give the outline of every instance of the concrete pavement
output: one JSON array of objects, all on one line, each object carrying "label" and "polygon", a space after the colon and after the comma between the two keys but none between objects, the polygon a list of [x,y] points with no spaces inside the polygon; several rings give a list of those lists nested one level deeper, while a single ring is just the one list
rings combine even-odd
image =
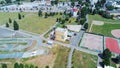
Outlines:
[{"label": "concrete pavement", "polygon": [[71,48],[71,50],[69,54],[68,60],[68,64],[67,68],[71,68],[72,66],[72,59],[73,53],[75,49],[73,48]]},{"label": "concrete pavement", "polygon": [[83,35],[85,31],[81,30],[82,31],[78,32],[76,36],[72,36],[74,37],[70,40],[70,44],[76,46],[78,46],[79,42],[82,38]]}]

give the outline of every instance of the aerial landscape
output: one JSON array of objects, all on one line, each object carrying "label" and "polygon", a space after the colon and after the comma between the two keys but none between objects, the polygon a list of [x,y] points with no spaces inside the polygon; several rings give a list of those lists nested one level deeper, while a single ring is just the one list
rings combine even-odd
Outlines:
[{"label": "aerial landscape", "polygon": [[0,68],[120,68],[120,0],[0,0]]}]

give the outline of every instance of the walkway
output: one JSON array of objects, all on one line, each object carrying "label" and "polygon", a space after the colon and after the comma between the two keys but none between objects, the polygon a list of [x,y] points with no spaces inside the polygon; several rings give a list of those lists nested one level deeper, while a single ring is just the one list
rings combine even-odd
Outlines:
[{"label": "walkway", "polygon": [[72,59],[73,53],[75,49],[73,48],[71,48],[71,50],[69,54],[68,60],[68,64],[67,68],[72,68]]}]

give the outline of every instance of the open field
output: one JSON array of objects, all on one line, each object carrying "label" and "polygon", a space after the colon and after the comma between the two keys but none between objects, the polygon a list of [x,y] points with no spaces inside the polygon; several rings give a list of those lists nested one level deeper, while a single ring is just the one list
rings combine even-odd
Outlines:
[{"label": "open field", "polygon": [[60,47],[59,51],[58,51],[56,59],[54,63],[55,63],[53,67],[54,68],[67,68],[67,63],[68,59],[67,61],[70,49],[64,47]]},{"label": "open field", "polygon": [[[13,20],[18,19],[18,12],[0,12],[0,25],[3,24],[4,24],[9,21],[9,17],[10,18]],[[30,13],[24,12],[20,13],[23,15],[29,14]]]},{"label": "open field", "polygon": [[[7,12],[1,12],[0,15],[0,19],[1,17],[0,21],[0,25],[5,24],[7,21],[8,23],[9,18],[11,18],[13,20],[19,21],[18,22],[20,29],[32,32],[40,34],[46,31],[56,23],[56,18],[58,18],[62,16],[60,15],[59,14],[52,17],[45,18],[41,17],[38,17],[38,14],[33,12],[24,12],[19,14],[26,16],[20,20],[18,20],[18,13],[16,12],[11,13]],[[12,22],[10,25],[9,23],[10,27],[11,28],[13,29],[12,25],[13,26]]]},{"label": "open field", "polygon": [[73,55],[73,59],[72,62],[73,66],[71,67],[76,68],[96,68],[96,66],[97,56],[94,56],[83,52],[77,51],[75,51]]},{"label": "open field", "polygon": [[76,19],[76,18],[70,17],[68,22],[67,20],[64,24],[59,24],[56,26],[60,27],[63,27],[63,25],[77,25],[76,21],[75,23]]},{"label": "open field", "polygon": [[[99,15],[89,15],[89,20],[88,18],[89,26],[88,32],[90,28],[91,27],[91,33],[92,32],[98,34],[104,34],[102,35],[113,37],[113,35],[111,33],[112,30],[116,29],[120,29],[119,25],[120,27],[120,20],[118,20],[106,19],[102,17]],[[93,25],[92,28],[91,25],[91,24],[93,20],[99,21],[103,21],[104,23],[104,25]]]},{"label": "open field", "polygon": [[38,17],[37,14],[35,15],[29,15],[27,16],[23,19],[19,21],[18,21],[20,26],[20,30],[21,29],[32,32],[40,34],[41,33],[42,33],[46,31],[55,24],[56,18],[57,17],[52,17],[46,18]]}]

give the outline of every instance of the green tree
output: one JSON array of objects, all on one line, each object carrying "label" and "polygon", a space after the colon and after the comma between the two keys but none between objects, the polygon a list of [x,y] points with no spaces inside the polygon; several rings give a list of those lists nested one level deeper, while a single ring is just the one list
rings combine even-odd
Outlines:
[{"label": "green tree", "polygon": [[21,19],[22,18],[20,12],[18,15],[18,19]]},{"label": "green tree", "polygon": [[48,16],[47,12],[46,11],[44,18],[47,18]]},{"label": "green tree", "polygon": [[24,67],[26,68],[29,68],[29,65],[27,64],[26,63]]},{"label": "green tree", "polygon": [[88,12],[88,8],[87,7],[83,7],[81,11],[81,17],[84,18],[86,17],[84,16],[86,16]]},{"label": "green tree", "polygon": [[39,17],[42,16],[42,11],[40,10],[39,9],[38,14]]},{"label": "green tree", "polygon": [[29,1],[34,2],[36,0],[31,0]]},{"label": "green tree", "polygon": [[88,29],[88,23],[85,23],[84,28],[87,29]]},{"label": "green tree", "polygon": [[59,1],[60,0],[56,0],[53,2],[57,5]]},{"label": "green tree", "polygon": [[104,5],[106,1],[107,0],[101,0],[101,4],[103,4]]},{"label": "green tree", "polygon": [[21,66],[18,68],[24,68],[24,66],[21,62],[19,66]]},{"label": "green tree", "polygon": [[67,14],[69,15],[67,16],[72,17],[72,13],[71,12]]},{"label": "green tree", "polygon": [[107,6],[107,8],[106,6],[107,10],[112,10],[116,8],[113,6]]},{"label": "green tree", "polygon": [[103,53],[103,58],[111,58],[112,55],[109,49],[108,48],[104,50]]},{"label": "green tree", "polygon": [[12,1],[10,0],[5,0],[7,4],[8,3],[12,3]]},{"label": "green tree", "polygon": [[61,24],[64,24],[65,22],[65,20],[63,20],[62,19]]},{"label": "green tree", "polygon": [[6,23],[6,27],[9,27],[9,25],[10,24]]},{"label": "green tree", "polygon": [[105,58],[102,63],[103,63],[104,67],[106,64],[106,66],[110,66],[110,59],[106,58]]},{"label": "green tree", "polygon": [[2,68],[7,68],[7,65],[6,64],[2,64]]},{"label": "green tree", "polygon": [[12,23],[12,21],[10,17],[9,19],[9,23]]},{"label": "green tree", "polygon": [[15,20],[13,24],[14,30],[19,30],[19,26],[17,22]]},{"label": "green tree", "polygon": [[20,2],[22,0],[17,0],[15,1]]},{"label": "green tree", "polygon": [[90,3],[90,0],[86,0],[86,2]]},{"label": "green tree", "polygon": [[35,66],[35,68],[38,68],[38,66]]},{"label": "green tree", "polygon": [[78,4],[82,4],[82,0],[79,0],[78,3]]},{"label": "green tree", "polygon": [[49,66],[44,67],[47,68],[49,68]]},{"label": "green tree", "polygon": [[60,19],[56,18],[56,22],[59,22],[59,20]]},{"label": "green tree", "polygon": [[86,19],[85,18],[81,18],[80,20],[80,24],[83,25],[85,23]]},{"label": "green tree", "polygon": [[74,8],[75,4],[73,1],[71,4]]},{"label": "green tree", "polygon": [[31,63],[30,68],[34,68],[34,64],[33,66]]},{"label": "green tree", "polygon": [[14,68],[19,68],[19,64],[17,63],[15,63],[14,66]]}]

